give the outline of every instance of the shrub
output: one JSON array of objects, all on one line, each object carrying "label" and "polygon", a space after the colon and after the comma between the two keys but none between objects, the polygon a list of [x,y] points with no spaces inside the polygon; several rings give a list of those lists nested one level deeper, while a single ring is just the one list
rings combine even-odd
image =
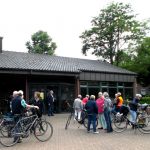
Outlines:
[{"label": "shrub", "polygon": [[141,104],[148,103],[146,104],[150,104],[150,97],[142,97],[142,99],[140,101]]}]

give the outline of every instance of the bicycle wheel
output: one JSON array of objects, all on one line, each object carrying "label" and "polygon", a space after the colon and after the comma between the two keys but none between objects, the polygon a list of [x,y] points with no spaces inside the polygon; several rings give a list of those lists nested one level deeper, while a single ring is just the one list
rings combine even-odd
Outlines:
[{"label": "bicycle wheel", "polygon": [[70,114],[66,123],[65,128],[67,130],[71,120],[72,116],[72,114]]},{"label": "bicycle wheel", "polygon": [[[16,135],[13,128],[11,131],[8,127],[8,130],[4,125],[1,129],[0,142],[3,146],[10,147],[16,144],[19,140],[19,136],[16,136]],[[4,128],[6,129],[3,129]],[[6,132],[3,132],[4,131]]]},{"label": "bicycle wheel", "polygon": [[7,138],[8,132],[9,130],[9,133],[14,126],[13,124],[8,124],[2,123],[0,127],[0,132],[2,136],[6,136]]},{"label": "bicycle wheel", "polygon": [[34,135],[39,141],[43,142],[47,141],[52,137],[53,133],[53,128],[51,124],[48,122],[43,120],[39,122],[35,127],[34,131]]},{"label": "bicycle wheel", "polygon": [[[85,128],[89,127],[88,126],[88,118],[86,116],[84,119],[84,123],[83,123]],[[98,125],[98,117],[96,120],[96,128]]]},{"label": "bicycle wheel", "polygon": [[119,133],[125,131],[127,128],[127,118],[126,118],[123,116],[116,116],[113,121],[112,124],[112,126],[114,131]]},{"label": "bicycle wheel", "polygon": [[146,134],[150,134],[150,116],[144,116],[138,120],[138,125],[137,123],[138,130],[142,133]]}]

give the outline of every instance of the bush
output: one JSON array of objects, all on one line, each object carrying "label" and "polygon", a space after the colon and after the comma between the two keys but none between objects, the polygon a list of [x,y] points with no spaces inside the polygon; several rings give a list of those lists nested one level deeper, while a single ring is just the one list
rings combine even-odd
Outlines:
[{"label": "bush", "polygon": [[142,99],[140,101],[141,104],[148,103],[146,104],[150,104],[150,97],[142,97]]}]

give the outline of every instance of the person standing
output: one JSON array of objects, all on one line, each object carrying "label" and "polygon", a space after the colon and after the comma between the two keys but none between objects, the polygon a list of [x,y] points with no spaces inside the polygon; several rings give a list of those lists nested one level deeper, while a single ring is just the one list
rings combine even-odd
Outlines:
[{"label": "person standing", "polygon": [[93,128],[93,133],[98,134],[96,133],[100,133],[96,131],[96,120],[98,113],[98,109],[97,105],[95,101],[95,96],[93,95],[91,95],[89,100],[88,101],[85,106],[86,111],[87,109],[88,117],[88,126],[87,131],[89,134],[90,130],[90,126],[92,122]]},{"label": "person standing", "polygon": [[75,113],[74,120],[77,120],[75,118],[77,117],[78,120],[81,120],[81,113],[83,108],[82,99],[81,101],[82,96],[81,95],[77,95],[79,96],[74,100],[73,106]]},{"label": "person standing", "polygon": [[54,116],[53,112],[54,110],[54,99],[53,92],[54,91],[50,90],[47,96],[48,110],[48,116]]},{"label": "person standing", "polygon": [[136,121],[137,114],[137,110],[139,103],[140,99],[142,98],[141,94],[136,94],[135,98],[132,100],[133,101],[129,103],[130,110],[131,118],[131,122],[133,123],[133,127]]},{"label": "person standing", "polygon": [[[28,108],[32,108],[39,109],[39,108],[40,107],[36,106],[29,105],[25,102],[23,92],[24,91],[20,90],[17,92],[16,93],[12,101],[12,113],[15,117],[16,115],[18,116],[16,117],[15,118],[15,123],[17,123],[21,116],[25,112],[24,110]],[[18,126],[16,125],[15,127],[15,131],[16,133],[20,132]],[[14,141],[18,139],[18,138],[16,135],[14,138]],[[20,137],[18,142],[21,142],[21,138]]]},{"label": "person standing", "polygon": [[112,103],[110,97],[109,99],[109,94],[106,92],[103,93],[104,99],[104,116],[106,121],[107,127],[107,133],[112,132],[113,131],[111,123],[111,115],[110,117],[111,107]]},{"label": "person standing", "polygon": [[105,119],[104,114],[104,98],[102,92],[99,92],[98,95],[99,98],[96,100],[96,103],[98,107],[98,116],[101,127],[100,129],[102,129],[106,130],[106,128],[107,128]]},{"label": "person standing", "polygon": [[10,98],[9,106],[10,108],[10,112],[12,112],[12,100],[15,99],[18,95],[18,91],[13,91],[13,93],[11,97]]},{"label": "person standing", "polygon": [[40,92],[35,92],[34,95],[34,99],[32,103],[32,105],[40,107],[39,108],[39,109],[34,111],[33,109],[33,112],[37,111],[36,112],[38,116],[38,117],[42,117],[43,109],[43,102],[42,101]]},{"label": "person standing", "polygon": [[84,97],[82,101],[83,106],[85,106],[89,99],[89,95],[86,95],[85,99]]},{"label": "person standing", "polygon": [[123,99],[120,92],[118,92],[116,96],[116,112],[120,112],[120,110],[123,104]]}]

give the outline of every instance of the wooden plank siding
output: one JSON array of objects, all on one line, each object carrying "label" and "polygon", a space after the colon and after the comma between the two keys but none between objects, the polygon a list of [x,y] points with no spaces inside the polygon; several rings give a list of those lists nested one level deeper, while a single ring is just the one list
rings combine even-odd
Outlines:
[{"label": "wooden plank siding", "polygon": [[134,82],[136,77],[136,76],[133,75],[123,74],[107,73],[99,73],[93,72],[95,73],[91,72],[93,73],[89,72],[81,72],[80,75],[80,80],[93,81],[109,81],[124,82]]}]

